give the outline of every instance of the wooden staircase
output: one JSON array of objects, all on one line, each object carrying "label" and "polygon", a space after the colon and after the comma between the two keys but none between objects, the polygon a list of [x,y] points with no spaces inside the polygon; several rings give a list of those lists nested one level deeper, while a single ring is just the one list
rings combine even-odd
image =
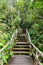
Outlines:
[{"label": "wooden staircase", "polygon": [[16,44],[13,49],[15,55],[29,55],[30,53],[30,44],[28,43],[26,37],[27,39],[26,34],[27,33],[21,33],[23,34],[18,34],[17,37],[18,42]]},{"label": "wooden staircase", "polygon": [[17,40],[18,40],[16,44],[15,46],[14,44],[13,52],[14,50],[14,55],[10,58],[7,65],[34,65],[34,63],[32,57],[30,55],[31,51],[30,53],[30,44],[28,43],[26,37],[27,39],[26,34],[26,32],[25,34],[23,30],[22,34],[18,34],[17,36]]}]

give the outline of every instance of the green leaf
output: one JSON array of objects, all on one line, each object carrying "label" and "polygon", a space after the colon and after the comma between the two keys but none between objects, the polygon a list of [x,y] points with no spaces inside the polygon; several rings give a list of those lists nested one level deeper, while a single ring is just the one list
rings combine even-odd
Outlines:
[{"label": "green leaf", "polygon": [[7,61],[9,57],[10,56],[4,56],[4,59],[3,59],[6,64],[7,62]]},{"label": "green leaf", "polygon": [[43,65],[43,63],[41,64]]},{"label": "green leaf", "polygon": [[11,57],[14,53],[12,50],[10,53],[10,55]]},{"label": "green leaf", "polygon": [[3,43],[0,43],[0,47],[3,47],[4,46]]}]

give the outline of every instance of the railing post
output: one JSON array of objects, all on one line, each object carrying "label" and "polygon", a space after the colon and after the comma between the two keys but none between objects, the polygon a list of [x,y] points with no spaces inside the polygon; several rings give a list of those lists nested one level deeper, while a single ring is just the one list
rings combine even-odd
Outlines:
[{"label": "railing post", "polygon": [[2,53],[0,53],[1,54],[0,61],[0,65],[3,65],[3,62]]},{"label": "railing post", "polygon": [[4,63],[4,59],[3,61],[4,57],[4,51],[2,51],[1,55],[2,53],[2,60],[1,65],[5,64]]},{"label": "railing post", "polygon": [[0,65],[3,65],[3,59],[1,57],[0,61]]},{"label": "railing post", "polygon": [[11,37],[10,46],[10,51],[12,48],[12,39]]},{"label": "railing post", "polygon": [[37,51],[36,52],[36,57],[35,55],[36,65],[41,65],[40,61],[39,60],[39,55]]}]

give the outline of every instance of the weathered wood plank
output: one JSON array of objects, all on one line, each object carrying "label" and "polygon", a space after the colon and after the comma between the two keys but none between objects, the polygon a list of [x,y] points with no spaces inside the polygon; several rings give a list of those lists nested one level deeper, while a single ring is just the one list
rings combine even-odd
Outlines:
[{"label": "weathered wood plank", "polygon": [[34,65],[34,63],[31,57],[30,56],[22,55],[16,55],[11,58],[10,59],[7,65]]}]

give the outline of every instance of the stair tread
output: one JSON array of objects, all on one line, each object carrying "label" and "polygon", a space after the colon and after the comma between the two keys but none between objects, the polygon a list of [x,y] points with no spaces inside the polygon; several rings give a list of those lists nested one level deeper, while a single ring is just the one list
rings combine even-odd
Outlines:
[{"label": "stair tread", "polygon": [[16,45],[21,46],[31,46],[28,44],[16,44],[15,47]]},{"label": "stair tread", "polygon": [[26,42],[28,40],[18,40],[17,38],[18,42]]},{"label": "stair tread", "polygon": [[18,42],[15,44],[20,44],[18,45],[25,44],[29,44],[25,42]]},{"label": "stair tread", "polygon": [[26,42],[27,40],[25,36],[19,36],[18,35],[17,40],[21,42]]},{"label": "stair tread", "polygon": [[13,53],[29,53],[31,52],[23,51],[16,51]]},{"label": "stair tread", "polygon": [[14,48],[30,48],[30,46],[28,45],[15,45]]},{"label": "stair tread", "polygon": [[25,44],[26,43],[27,45],[27,42],[16,42],[18,43]]},{"label": "stair tread", "polygon": [[15,44],[25,44],[29,45],[29,43],[27,42],[18,42]]},{"label": "stair tread", "polygon": [[13,50],[30,50],[30,48],[13,48]]},{"label": "stair tread", "polygon": [[17,36],[26,36],[26,34],[20,34]]}]

